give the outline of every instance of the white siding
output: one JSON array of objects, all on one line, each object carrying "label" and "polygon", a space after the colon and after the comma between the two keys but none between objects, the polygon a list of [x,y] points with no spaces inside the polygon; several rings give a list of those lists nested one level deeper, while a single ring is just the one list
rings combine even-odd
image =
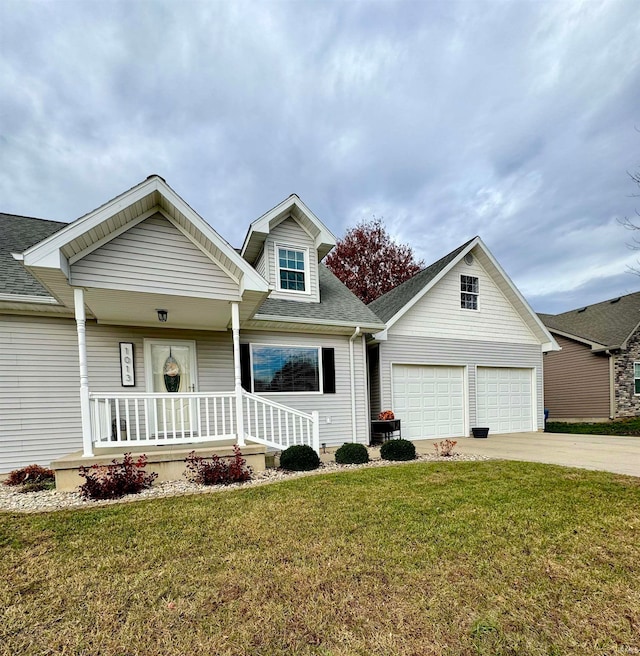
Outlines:
[{"label": "white siding", "polygon": [[[241,342],[298,346],[314,346],[326,348],[334,348],[335,360],[336,394],[270,394],[266,396],[280,403],[305,412],[319,411],[320,416],[320,441],[330,446],[339,446],[352,440],[351,390],[350,379],[349,338],[345,336],[333,336],[283,333],[245,332],[241,331]],[[369,420],[367,410],[365,366],[363,350],[360,340],[354,340],[355,385],[357,416],[357,441],[366,444],[369,440]]]},{"label": "white siding", "polygon": [[[468,265],[461,261],[401,318],[389,330],[390,335],[421,336],[448,339],[459,339],[526,344],[539,344],[539,340],[534,336],[524,321],[484,269],[475,257],[473,264]],[[460,274],[478,277],[479,281],[479,310],[465,310],[460,307]]]},{"label": "white siding", "polygon": [[[48,465],[52,460],[82,448],[79,400],[79,375],[76,324],[72,319],[56,319],[2,315],[0,319],[0,369],[4,374],[5,385],[0,396],[0,473],[32,463]],[[196,340],[199,391],[233,391],[233,353],[231,333],[109,326],[87,321],[87,340],[89,383],[91,392],[146,392],[143,343],[145,338]],[[317,410],[320,414],[320,440],[330,445],[338,445],[351,440],[351,397],[348,337],[241,331],[241,341],[273,344],[310,345],[335,348],[336,393],[316,395],[275,395],[270,398],[307,412]],[[354,345],[357,409],[357,435],[360,442],[368,442],[368,425],[363,350],[358,339]],[[120,383],[119,345],[121,341],[134,342],[136,387],[123,389]]]},{"label": "white siding", "polygon": [[256,262],[255,267],[256,271],[264,278],[268,280],[268,274],[266,268],[266,262],[265,251],[263,250],[260,254]]},{"label": "white siding", "polygon": [[138,224],[72,265],[71,270],[72,285],[168,294],[176,294],[197,297],[234,300],[238,297],[239,285],[166,219],[158,214]]},{"label": "white siding", "polygon": [[[318,268],[317,253],[312,239],[309,235],[294,218],[290,217],[283,221],[271,231],[265,241],[264,250],[267,262],[266,278],[276,288],[270,297],[308,302],[319,302]],[[281,291],[277,290],[277,282],[278,271],[276,257],[276,244],[301,249],[306,249],[308,256],[308,268],[309,278],[307,282],[309,294]]]},{"label": "white siding", "polygon": [[537,426],[533,430],[543,429],[542,353],[540,345],[520,344],[449,339],[438,339],[414,336],[390,335],[388,341],[380,343],[381,408],[392,409],[392,364],[410,364],[460,366],[467,366],[469,413],[470,428],[476,426],[476,367],[502,367],[535,368],[536,392],[535,390]]}]

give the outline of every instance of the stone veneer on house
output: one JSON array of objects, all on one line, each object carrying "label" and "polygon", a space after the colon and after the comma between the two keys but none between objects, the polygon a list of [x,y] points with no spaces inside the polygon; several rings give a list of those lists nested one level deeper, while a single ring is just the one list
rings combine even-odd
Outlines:
[{"label": "stone veneer on house", "polygon": [[615,356],[614,365],[615,379],[616,405],[615,418],[631,417],[640,415],[640,395],[635,395],[634,378],[634,362],[640,362],[640,331],[636,331],[630,339],[626,350],[622,351]]}]

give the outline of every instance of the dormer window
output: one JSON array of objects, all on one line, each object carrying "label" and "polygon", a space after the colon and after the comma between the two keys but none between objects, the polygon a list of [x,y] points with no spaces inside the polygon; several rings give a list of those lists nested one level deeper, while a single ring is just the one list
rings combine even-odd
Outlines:
[{"label": "dormer window", "polygon": [[461,309],[478,310],[479,282],[478,277],[465,275],[461,275]]},{"label": "dormer window", "polygon": [[277,260],[278,264],[278,290],[282,291],[307,292],[307,264],[306,260],[307,256],[307,251],[281,246],[276,246],[278,256]]}]

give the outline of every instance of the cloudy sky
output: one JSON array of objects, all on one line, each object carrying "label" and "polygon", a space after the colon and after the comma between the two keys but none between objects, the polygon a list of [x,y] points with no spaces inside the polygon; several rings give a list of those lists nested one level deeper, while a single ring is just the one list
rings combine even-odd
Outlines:
[{"label": "cloudy sky", "polygon": [[616,222],[640,209],[639,191],[626,172],[640,170],[640,3],[632,1],[548,2],[310,2],[93,2],[4,0],[0,5],[0,211],[66,221],[83,214],[156,172],[233,245],[241,245],[248,223],[295,191],[338,236],[361,219],[381,216],[396,239],[409,243],[428,264],[478,233],[537,311],[555,312],[640,290],[640,277],[625,272],[640,256],[625,246],[632,236]]}]

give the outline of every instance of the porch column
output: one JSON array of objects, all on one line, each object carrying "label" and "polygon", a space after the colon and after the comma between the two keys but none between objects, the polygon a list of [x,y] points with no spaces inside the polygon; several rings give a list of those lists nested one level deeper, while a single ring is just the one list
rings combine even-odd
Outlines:
[{"label": "porch column", "polygon": [[236,401],[236,416],[237,442],[239,446],[245,446],[245,439],[243,413],[243,391],[241,377],[240,350],[240,329],[239,306],[237,302],[231,302],[232,318],[232,325],[234,364],[235,391]]},{"label": "porch column", "polygon": [[86,321],[83,288],[74,288],[74,301],[75,317],[77,326],[79,357],[80,379],[80,396],[81,418],[83,442],[83,457],[93,457],[93,451],[90,409],[89,386],[86,345]]}]

